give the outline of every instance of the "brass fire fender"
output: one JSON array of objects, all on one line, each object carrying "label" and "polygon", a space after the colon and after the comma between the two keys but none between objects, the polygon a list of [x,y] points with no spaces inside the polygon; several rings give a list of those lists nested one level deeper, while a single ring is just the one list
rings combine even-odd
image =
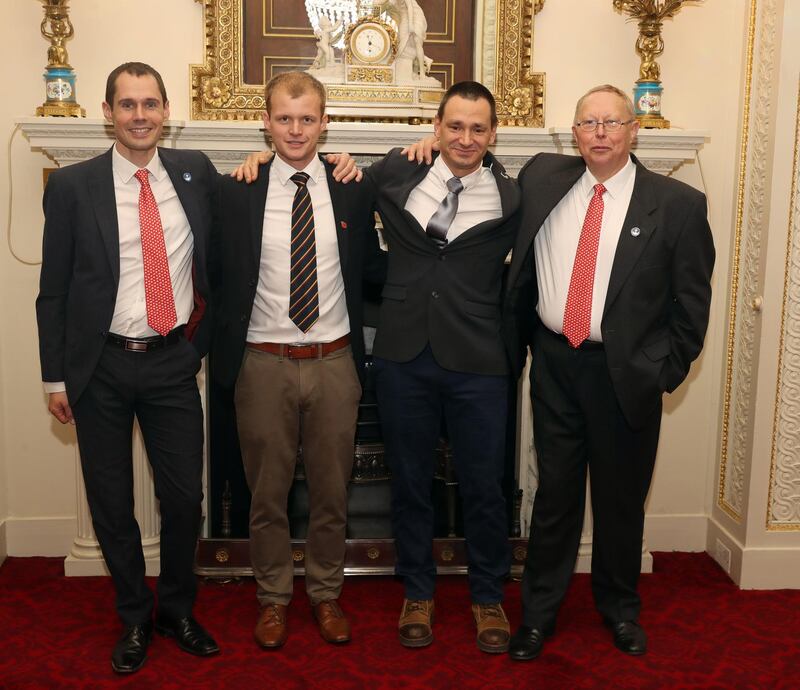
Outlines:
[{"label": "brass fire fender", "polygon": [[[194,0],[204,5],[204,64],[191,66],[191,118],[197,120],[259,120],[264,109],[263,85],[252,85],[243,83],[242,39],[243,35],[243,0]],[[494,94],[497,100],[498,117],[500,126],[544,127],[545,74],[531,72],[532,63],[534,16],[543,8],[545,0],[495,0],[496,42],[494,73]]]}]

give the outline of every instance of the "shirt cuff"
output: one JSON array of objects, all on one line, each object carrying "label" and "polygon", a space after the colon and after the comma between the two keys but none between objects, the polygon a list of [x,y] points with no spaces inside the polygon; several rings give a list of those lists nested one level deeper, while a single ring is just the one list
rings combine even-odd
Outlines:
[{"label": "shirt cuff", "polygon": [[59,382],[43,382],[43,385],[45,393],[50,394],[54,393],[65,392],[66,390],[65,382],[61,381]]}]

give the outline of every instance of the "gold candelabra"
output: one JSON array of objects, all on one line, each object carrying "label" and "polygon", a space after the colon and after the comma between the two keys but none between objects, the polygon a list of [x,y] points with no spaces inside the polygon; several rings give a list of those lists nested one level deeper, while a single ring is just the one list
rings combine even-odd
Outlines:
[{"label": "gold candelabra", "polygon": [[635,46],[640,58],[639,77],[634,88],[634,104],[636,116],[643,127],[658,128],[669,128],[669,121],[663,118],[660,111],[663,88],[660,79],[660,67],[656,59],[664,52],[664,42],[661,35],[663,20],[674,17],[684,4],[702,2],[702,0],[613,0],[613,5],[616,10],[629,16],[630,20],[638,21],[639,33]]},{"label": "gold candelabra", "polygon": [[38,0],[43,4],[44,16],[40,27],[42,36],[50,41],[47,53],[47,64],[44,75],[46,90],[46,102],[37,108],[36,115],[41,116],[62,116],[85,117],[85,110],[76,102],[75,91],[75,72],[70,63],[65,43],[74,35],[74,29],[68,15],[68,0]]}]

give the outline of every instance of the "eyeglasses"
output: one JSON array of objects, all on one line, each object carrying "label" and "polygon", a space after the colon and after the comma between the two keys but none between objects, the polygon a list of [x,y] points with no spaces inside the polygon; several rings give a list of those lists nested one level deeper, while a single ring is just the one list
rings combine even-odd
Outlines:
[{"label": "eyeglasses", "polygon": [[619,130],[623,125],[627,125],[633,122],[635,120],[623,121],[612,119],[603,121],[599,121],[592,119],[588,119],[575,123],[575,126],[585,132],[594,132],[598,126],[602,125],[606,132],[614,132]]}]

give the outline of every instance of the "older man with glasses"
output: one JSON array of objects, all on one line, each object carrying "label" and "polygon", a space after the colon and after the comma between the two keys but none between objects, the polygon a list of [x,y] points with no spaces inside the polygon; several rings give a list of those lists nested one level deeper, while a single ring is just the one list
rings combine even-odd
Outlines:
[{"label": "older man with glasses", "polygon": [[522,587],[523,619],[508,649],[513,660],[528,660],[539,656],[545,637],[553,633],[557,614],[575,565],[583,523],[587,469],[590,473],[593,521],[592,586],[597,609],[613,633],[614,644],[626,654],[639,655],[646,652],[646,636],[638,621],[641,605],[638,591],[645,504],[655,462],[662,408],[662,394],[677,389],[701,350],[708,321],[714,252],[703,193],[646,169],[631,153],[638,129],[630,99],[620,89],[607,85],[593,88],[577,102],[573,131],[581,157],[540,153],[519,174],[524,211],[509,273],[506,329],[518,372],[522,367],[528,346],[532,350],[531,385],[539,476]]}]

